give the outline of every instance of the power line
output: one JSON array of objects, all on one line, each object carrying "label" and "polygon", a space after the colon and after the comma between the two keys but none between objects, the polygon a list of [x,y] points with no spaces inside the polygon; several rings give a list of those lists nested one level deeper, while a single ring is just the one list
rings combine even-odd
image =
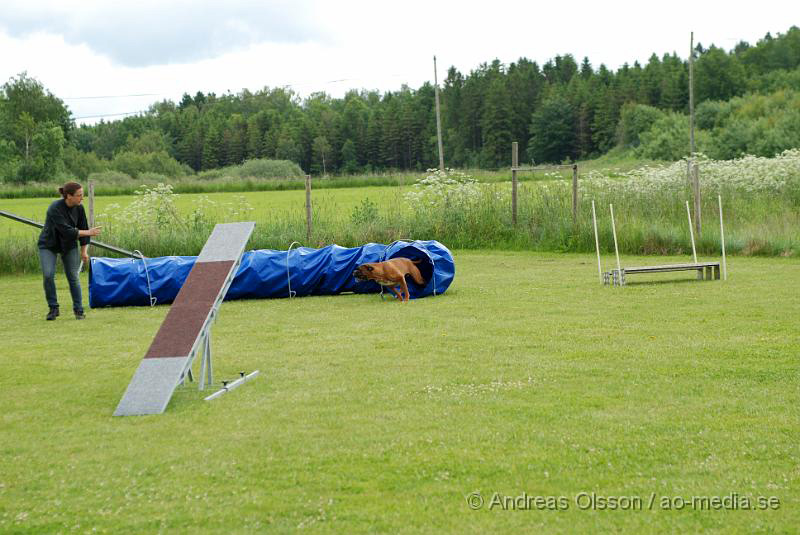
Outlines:
[{"label": "power line", "polygon": [[156,96],[163,95],[166,93],[143,93],[139,94],[117,95],[88,96],[70,97],[63,98],[62,100],[76,100],[99,99],[103,99],[124,98],[135,97]]},{"label": "power line", "polygon": [[138,111],[119,113],[106,114],[86,116],[76,117],[72,118],[75,120],[82,119],[99,118],[117,116],[123,116],[147,113],[148,110],[142,110]]},{"label": "power line", "polygon": [[[293,87],[313,85],[323,86],[327,84],[367,80],[367,78],[361,77],[353,77],[351,78],[347,78],[324,81],[306,81],[283,84],[275,86],[284,88],[289,87]],[[405,74],[388,74],[384,76],[387,78],[398,78],[412,76],[409,72]]]},{"label": "power line", "polygon": [[[157,96],[167,95],[169,93],[139,93],[138,94],[116,95],[81,96],[75,97],[66,97],[61,100],[79,100],[102,99],[125,98],[134,97]],[[363,80],[365,78],[359,78],[347,78],[318,82],[320,81],[297,82],[273,87],[289,88],[301,86],[316,85],[322,85]],[[127,116],[146,113],[150,110],[142,110],[129,112],[102,114],[85,116],[73,117],[73,120],[92,119],[99,118]],[[391,78],[395,78],[408,76],[403,74],[392,74],[387,76]],[[183,94],[189,94],[187,91]]]},{"label": "power line", "polygon": [[99,99],[126,98],[131,97],[156,96],[164,95],[166,93],[143,93],[139,94],[117,95],[95,96],[90,96],[68,97],[61,99],[64,100],[76,100]]},{"label": "power line", "polygon": [[[98,95],[67,97],[63,97],[62,100],[76,100],[99,99],[107,99],[152,96],[159,96],[175,94],[176,92],[167,93],[161,92],[159,93],[145,93],[114,95]],[[282,84],[278,84],[272,87],[290,87],[312,85],[323,85],[327,84],[366,80],[362,77],[351,77],[324,81],[301,81]],[[397,73],[384,75],[389,78],[397,78],[401,77],[412,76],[410,73]],[[183,91],[183,94],[191,94],[187,91]]]}]

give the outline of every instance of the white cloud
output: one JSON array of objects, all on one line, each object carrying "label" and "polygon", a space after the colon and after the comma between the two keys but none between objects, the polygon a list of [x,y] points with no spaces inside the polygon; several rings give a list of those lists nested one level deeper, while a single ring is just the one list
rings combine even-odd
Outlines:
[{"label": "white cloud", "polygon": [[201,1],[177,0],[162,2],[155,0],[140,0],[136,2],[60,1],[28,2],[0,11],[0,28],[13,37],[23,38],[41,32],[63,36],[66,43],[73,45],[85,44],[98,55],[106,56],[119,65],[137,67],[201,60],[261,42],[286,43],[300,43],[313,40],[325,40],[325,33],[306,14],[310,2],[284,0],[267,2],[252,0]]},{"label": "white cloud", "polygon": [[[646,2],[625,0],[605,3],[571,0],[555,3],[499,1],[476,5],[464,2],[407,0],[401,3],[358,0],[203,1],[175,0],[148,0],[116,2],[91,0],[33,1],[0,10],[0,83],[24,70],[67,103],[76,117],[137,111],[162,98],[178,101],[183,93],[241,91],[288,85],[304,96],[319,90],[340,97],[349,89],[397,90],[404,82],[414,89],[433,78],[432,56],[437,55],[440,81],[452,65],[465,74],[496,58],[507,64],[525,56],[541,64],[559,54],[572,54],[578,62],[586,55],[596,69],[602,62],[612,69],[637,60],[644,64],[652,53],[688,55],[689,31],[695,31],[695,41],[731,49],[739,39],[754,43],[767,32],[786,32],[800,10],[774,0],[761,0],[758,10],[740,10],[728,1],[691,2],[679,0],[656,9]],[[71,100],[70,97],[137,94],[157,92],[158,96]]]}]

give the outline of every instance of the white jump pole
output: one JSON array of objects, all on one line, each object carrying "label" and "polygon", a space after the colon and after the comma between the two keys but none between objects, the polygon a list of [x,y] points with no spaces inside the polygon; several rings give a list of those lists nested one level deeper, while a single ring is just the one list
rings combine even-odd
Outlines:
[{"label": "white jump pole", "polygon": [[720,224],[721,240],[722,260],[723,280],[727,280],[726,254],[725,247],[725,242],[723,220],[722,204],[721,199],[721,195],[718,195],[719,210]]},{"label": "white jump pole", "polygon": [[698,262],[697,257],[695,243],[694,235],[692,225],[692,221],[690,209],[688,199],[686,202],[686,206],[688,218],[690,234],[693,254],[694,261],[695,265]]},{"label": "white jump pole", "polygon": [[615,221],[613,209],[613,204],[609,204],[610,210],[612,226],[612,229],[614,241],[618,276],[620,277],[620,284],[622,284],[621,276],[621,266],[619,257],[617,237],[615,227]]},{"label": "white jump pole", "polygon": [[247,375],[242,374],[240,378],[228,384],[221,389],[214,393],[204,399],[205,401],[209,401],[215,399],[228,392],[240,386],[246,382],[254,378],[259,375],[259,369]]},{"label": "white jump pole", "polygon": [[592,199],[592,207],[593,219],[594,231],[596,247],[598,267],[598,271],[601,284],[603,283],[603,279],[601,263],[599,248],[599,242],[597,226],[596,218],[595,203]]}]

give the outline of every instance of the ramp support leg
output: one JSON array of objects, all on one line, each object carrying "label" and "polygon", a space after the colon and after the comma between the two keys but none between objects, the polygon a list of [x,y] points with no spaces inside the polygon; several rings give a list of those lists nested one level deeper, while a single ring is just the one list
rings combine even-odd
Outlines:
[{"label": "ramp support leg", "polygon": [[213,382],[213,371],[211,345],[211,334],[210,329],[206,332],[203,343],[203,358],[201,364],[201,378],[198,386],[199,390],[203,390],[206,385],[211,386]]},{"label": "ramp support leg", "polygon": [[181,376],[180,382],[181,386],[185,386],[185,384],[187,379],[187,377],[190,382],[194,382],[194,377],[191,368],[189,368],[184,375]]}]

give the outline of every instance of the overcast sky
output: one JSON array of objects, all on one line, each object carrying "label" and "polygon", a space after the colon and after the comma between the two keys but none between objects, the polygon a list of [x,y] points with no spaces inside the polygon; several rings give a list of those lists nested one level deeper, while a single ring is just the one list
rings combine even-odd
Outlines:
[{"label": "overcast sky", "polygon": [[95,122],[100,114],[111,120],[122,117],[110,115],[143,110],[156,100],[170,99],[177,102],[183,93],[253,90],[287,85],[303,96],[320,90],[339,98],[349,89],[397,90],[404,83],[415,89],[433,78],[433,55],[437,56],[440,81],[452,65],[465,74],[495,57],[507,65],[525,56],[542,64],[557,55],[572,54],[579,63],[586,55],[596,69],[602,62],[612,69],[637,60],[644,64],[650,55],[675,52],[687,58],[690,31],[705,47],[713,43],[729,51],[741,39],[753,44],[769,31],[774,35],[800,23],[800,2],[761,0],[757,3],[709,0],[650,2],[646,0],[605,2],[568,0],[549,2],[496,0],[473,5],[463,0],[383,2],[376,0],[215,0],[118,0],[0,0],[0,85],[25,70],[66,103],[78,122]]}]

